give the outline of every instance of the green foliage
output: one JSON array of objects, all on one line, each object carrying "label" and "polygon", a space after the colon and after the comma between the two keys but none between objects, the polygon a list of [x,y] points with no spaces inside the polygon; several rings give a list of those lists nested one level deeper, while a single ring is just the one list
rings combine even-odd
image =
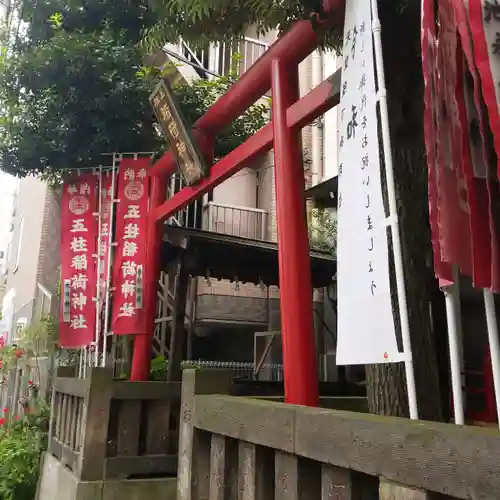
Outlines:
[{"label": "green foliage", "polygon": [[41,454],[46,448],[46,435],[49,423],[49,408],[41,403],[34,412],[9,427],[5,427],[0,438],[0,499],[5,500],[32,500],[35,495],[39,471]]},{"label": "green foliage", "polygon": [[53,353],[57,346],[58,334],[58,323],[54,317],[50,315],[46,315],[41,318],[40,321],[29,326],[23,330],[22,338],[19,345],[34,356],[41,356]]},{"label": "green foliage", "polygon": [[312,210],[310,223],[309,224],[309,236],[311,248],[322,251],[329,251],[336,255],[337,233],[337,220],[329,210],[316,208]]},{"label": "green foliage", "polygon": [[[0,169],[19,176],[39,175],[46,180],[57,183],[65,169],[100,165],[102,153],[118,151],[147,151],[158,152],[165,148],[164,139],[154,131],[155,118],[148,102],[149,94],[159,75],[157,71],[142,66],[142,56],[137,45],[141,32],[151,26],[155,16],[149,10],[146,2],[129,2],[125,0],[69,0],[38,0],[36,7],[28,5],[23,12],[23,20],[28,23],[27,35],[12,42],[9,51],[0,52]],[[188,122],[193,123],[231,84],[229,77],[208,82],[201,80],[191,85],[179,85],[176,90]],[[267,108],[259,105],[252,108],[217,139],[215,156],[223,156],[259,129],[267,120]]]},{"label": "green foliage", "polygon": [[[226,41],[246,35],[249,27],[256,29],[258,36],[276,30],[283,33],[296,21],[302,19],[312,19],[319,36],[321,44],[340,50],[343,33],[343,27],[340,22],[334,29],[325,32],[315,20],[323,16],[323,0],[199,0],[195,1],[179,0],[151,0],[152,7],[159,19],[154,25],[145,29],[141,44],[144,50],[151,52],[169,42],[174,42],[180,36],[194,46],[203,47],[209,42]],[[404,13],[408,8],[420,3],[419,0],[379,0],[381,10],[391,11],[397,16]]]},{"label": "green foliage", "polygon": [[[200,79],[190,83],[181,82],[174,86],[175,93],[184,117],[189,125],[193,125],[207,110],[221,96],[229,89],[236,75],[233,73],[210,80]],[[252,106],[216,137],[214,148],[214,155],[216,159],[223,157],[241,144],[265,125],[269,119],[269,106],[265,103],[260,103]],[[152,85],[160,77],[171,72],[173,67],[168,67],[161,76],[155,71],[143,68],[137,73],[141,79],[150,80]],[[239,56],[236,54],[232,56],[237,61]]]},{"label": "green foliage", "polygon": [[[164,355],[159,355],[152,360],[150,374],[150,379],[153,381],[165,381],[167,376],[168,364],[168,360]],[[181,369],[198,369],[199,367],[193,362],[183,362],[181,365]]]},{"label": "green foliage", "polygon": [[208,42],[227,40],[244,35],[249,26],[254,26],[260,35],[275,29],[286,30],[293,21],[303,18],[308,18],[315,12],[321,12],[322,0],[199,0],[195,1],[177,0],[152,0],[152,6],[161,21],[145,31],[143,45],[149,52],[169,41],[175,41],[181,33],[184,39],[195,45],[202,46]]},{"label": "green foliage", "polygon": [[70,31],[55,29],[51,38],[35,46],[19,44],[9,56],[4,55],[0,61],[0,99],[3,105],[0,109],[0,169],[21,176],[31,174],[60,173],[62,169],[99,165],[101,153],[113,151],[155,150],[160,140],[153,131],[153,117],[148,104],[149,88],[135,76],[140,60],[138,50],[126,37],[125,32],[116,32],[105,26],[100,32]]}]

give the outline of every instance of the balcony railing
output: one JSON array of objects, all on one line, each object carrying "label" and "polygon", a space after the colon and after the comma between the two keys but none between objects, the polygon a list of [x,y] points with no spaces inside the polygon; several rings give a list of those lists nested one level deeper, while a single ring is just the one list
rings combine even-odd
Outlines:
[{"label": "balcony railing", "polygon": [[[248,37],[228,42],[220,42],[212,44],[204,49],[194,49],[181,39],[177,49],[179,55],[191,63],[200,77],[204,78],[206,77],[211,78],[215,75],[222,76],[232,75],[238,77],[248,69],[270,46],[268,43]],[[207,75],[202,68],[211,72]]]},{"label": "balcony railing", "polygon": [[203,229],[213,232],[257,240],[266,240],[267,236],[267,211],[259,209],[220,204],[214,202],[210,202],[203,207]]}]

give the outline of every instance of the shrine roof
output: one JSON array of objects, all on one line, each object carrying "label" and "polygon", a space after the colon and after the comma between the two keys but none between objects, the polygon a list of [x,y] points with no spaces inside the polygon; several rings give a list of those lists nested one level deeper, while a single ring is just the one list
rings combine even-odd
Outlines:
[{"label": "shrine roof", "polygon": [[[167,225],[164,238],[163,259],[164,265],[173,260],[182,253],[184,262],[189,273],[194,276],[208,276],[214,279],[224,279],[235,281],[279,286],[278,244],[272,242],[250,239],[207,231]],[[336,272],[336,262],[333,256],[328,252],[310,250],[310,262],[313,288],[318,288],[330,285]]]}]

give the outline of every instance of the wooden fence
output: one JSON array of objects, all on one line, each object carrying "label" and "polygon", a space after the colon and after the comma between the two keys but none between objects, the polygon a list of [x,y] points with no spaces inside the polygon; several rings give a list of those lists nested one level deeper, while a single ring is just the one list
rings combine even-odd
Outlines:
[{"label": "wooden fence", "polygon": [[14,418],[22,416],[32,403],[38,398],[46,399],[49,382],[50,359],[46,358],[32,358],[29,363],[22,361],[13,366],[6,369],[0,374],[0,412],[2,412],[4,417]]},{"label": "wooden fence", "polygon": [[186,370],[183,375],[181,414],[181,439],[179,445],[178,500],[224,500],[229,499],[296,500],[358,500],[381,499],[385,500],[474,499],[500,499],[500,430],[459,426],[323,409],[302,407],[225,395],[209,396],[201,395],[198,373]]},{"label": "wooden fence", "polygon": [[177,468],[177,454],[180,393],[180,382],[128,382],[113,380],[111,370],[99,368],[91,370],[86,379],[59,377],[55,378],[52,396],[51,419],[49,435],[49,451],[74,472],[76,477],[84,481],[103,480],[107,478],[124,478],[157,475],[166,476],[175,475]]}]

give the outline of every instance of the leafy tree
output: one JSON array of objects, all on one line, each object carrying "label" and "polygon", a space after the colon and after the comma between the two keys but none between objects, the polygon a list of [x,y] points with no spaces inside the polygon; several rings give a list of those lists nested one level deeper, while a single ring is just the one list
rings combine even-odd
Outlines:
[{"label": "leafy tree", "polygon": [[[102,152],[159,151],[165,147],[165,141],[154,129],[155,119],[147,98],[160,75],[157,71],[143,67],[142,56],[137,45],[142,31],[151,25],[154,15],[148,11],[146,2],[128,2],[124,0],[69,0],[40,0],[22,12],[27,25],[26,33],[11,42],[11,50],[0,52],[0,169],[19,176],[34,174],[59,177],[65,169],[100,165]],[[227,78],[208,82],[201,80],[192,86],[182,84],[177,88],[178,96],[188,121],[193,123],[228,87],[231,81]],[[267,109],[257,105],[231,126],[217,141],[215,155],[222,156],[254,133],[266,122]]]},{"label": "leafy tree", "polygon": [[308,225],[310,244],[313,249],[331,252],[336,255],[337,228],[337,221],[331,212],[327,209],[314,208],[311,213],[311,217]]},{"label": "leafy tree", "polygon": [[[420,0],[379,0],[392,137],[396,187],[400,219],[412,341],[420,417],[431,420],[443,419],[443,410],[447,395],[441,393],[438,371],[437,354],[428,305],[433,301],[437,286],[430,264],[432,258],[428,220],[427,191],[427,172],[423,134],[423,81],[421,73],[420,44]],[[193,3],[182,0],[152,0],[154,8],[164,19],[146,32],[144,44],[148,49],[180,35],[188,42],[198,44],[219,40],[223,37],[242,36],[251,24],[261,32],[272,29],[284,29],[294,20],[310,17],[313,12],[321,13],[321,0],[199,0]],[[395,416],[408,414],[404,367],[400,365],[379,365],[367,367],[368,397],[371,411]],[[325,33],[324,44],[330,43],[336,33]],[[164,26],[173,15],[178,24],[168,27]]]}]

